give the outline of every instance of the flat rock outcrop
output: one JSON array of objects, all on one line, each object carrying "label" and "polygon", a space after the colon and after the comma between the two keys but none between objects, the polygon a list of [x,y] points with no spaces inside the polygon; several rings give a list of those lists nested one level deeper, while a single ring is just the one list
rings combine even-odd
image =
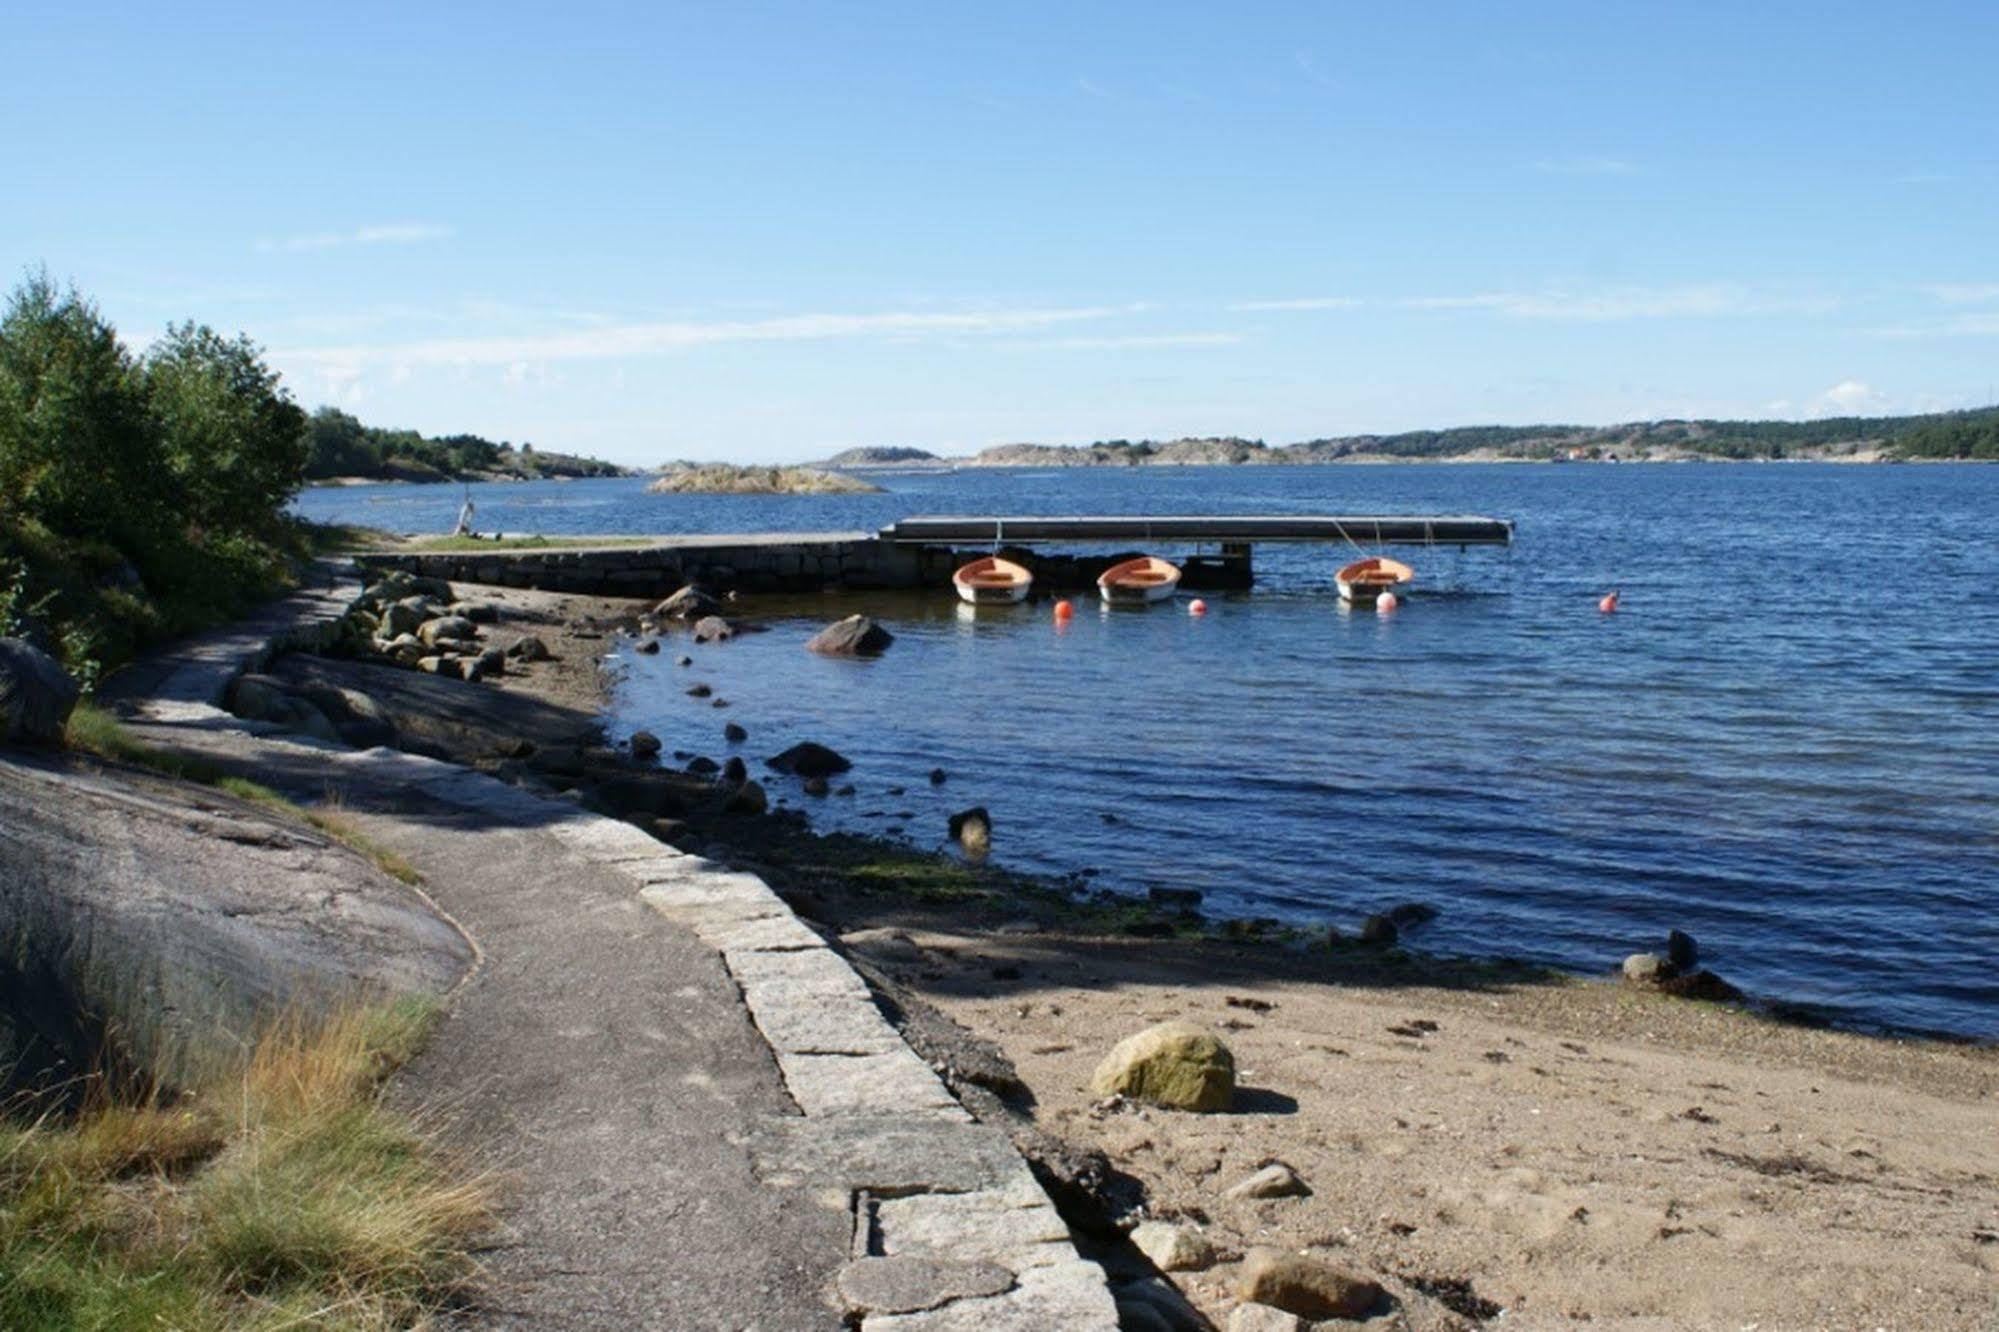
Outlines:
[{"label": "flat rock outcrop", "polygon": [[19,1082],[103,1070],[178,1082],[212,1060],[240,1052],[240,1041],[289,1004],[319,1005],[349,994],[443,993],[473,965],[472,945],[417,894],[317,830],[222,794],[129,769],[14,751],[0,754],[0,953],[0,1056]]}]

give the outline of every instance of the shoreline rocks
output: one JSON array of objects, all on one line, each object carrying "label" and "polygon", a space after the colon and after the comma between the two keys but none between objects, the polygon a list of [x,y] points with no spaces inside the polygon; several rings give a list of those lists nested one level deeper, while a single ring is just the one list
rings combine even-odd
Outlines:
[{"label": "shoreline rocks", "polygon": [[829,656],[869,657],[881,655],[893,642],[894,636],[866,615],[856,614],[844,618],[823,629],[806,643],[808,651]]}]

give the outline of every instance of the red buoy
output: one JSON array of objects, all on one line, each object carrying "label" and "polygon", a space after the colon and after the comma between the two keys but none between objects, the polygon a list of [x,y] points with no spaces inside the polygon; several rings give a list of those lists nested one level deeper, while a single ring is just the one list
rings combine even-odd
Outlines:
[{"label": "red buoy", "polygon": [[1390,591],[1380,593],[1374,605],[1378,613],[1394,612],[1399,606],[1399,599],[1396,594]]},{"label": "red buoy", "polygon": [[1060,599],[1055,602],[1053,609],[1054,620],[1059,623],[1065,623],[1074,618],[1075,611],[1073,605],[1068,599]]},{"label": "red buoy", "polygon": [[1207,604],[1204,599],[1195,598],[1188,605],[1188,613],[1192,616],[1204,616],[1207,612]]},{"label": "red buoy", "polygon": [[1614,590],[1602,597],[1599,603],[1599,610],[1604,613],[1614,612],[1618,609],[1621,596],[1620,590]]}]

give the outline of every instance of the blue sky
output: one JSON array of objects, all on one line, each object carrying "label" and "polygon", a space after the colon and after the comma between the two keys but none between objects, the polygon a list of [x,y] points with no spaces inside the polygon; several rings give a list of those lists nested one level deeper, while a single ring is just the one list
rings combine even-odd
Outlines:
[{"label": "blue sky", "polygon": [[261,340],[301,400],[435,433],[467,430],[644,464],[672,457],[799,460],[860,443],[967,449],[997,442],[1234,433],[1276,440],[1468,423],[1929,410],[1989,401],[1999,374],[1999,4],[866,4],[52,6],[9,10],[0,256],[77,281],[137,345],[187,316]]}]

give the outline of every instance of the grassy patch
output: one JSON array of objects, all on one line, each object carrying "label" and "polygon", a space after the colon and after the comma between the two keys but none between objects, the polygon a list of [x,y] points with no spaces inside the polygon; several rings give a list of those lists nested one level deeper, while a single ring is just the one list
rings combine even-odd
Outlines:
[{"label": "grassy patch", "polygon": [[320,1023],[294,1019],[275,1024],[243,1062],[174,1105],[100,1103],[69,1121],[0,1126],[0,1327],[27,1329],[117,1328],[370,1329],[418,1326],[474,1275],[467,1247],[490,1221],[491,1187],[443,1156],[414,1122],[384,1108],[378,1094],[383,1080],[420,1048],[432,1015],[426,1004],[347,1009]]}]

